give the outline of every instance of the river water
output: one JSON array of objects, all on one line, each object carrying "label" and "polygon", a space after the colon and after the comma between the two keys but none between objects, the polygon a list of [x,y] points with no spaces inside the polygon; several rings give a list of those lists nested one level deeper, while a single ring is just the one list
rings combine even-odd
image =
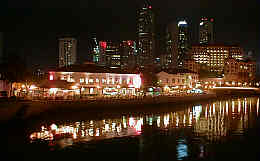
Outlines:
[{"label": "river water", "polygon": [[[166,110],[162,111],[160,105],[154,110],[146,112],[127,111],[113,115],[105,113],[97,117],[88,115],[79,117],[75,116],[71,120],[69,116],[62,119],[49,119],[38,121],[33,121],[25,124],[21,131],[17,130],[12,130],[12,135],[9,135],[8,151],[7,156],[11,158],[30,160],[131,160],[145,161],[174,160],[259,160],[260,138],[259,127],[259,97],[239,97],[212,101],[208,102],[185,105],[181,108],[177,108],[176,105],[168,105]],[[23,140],[22,143],[18,141],[18,138]]]}]

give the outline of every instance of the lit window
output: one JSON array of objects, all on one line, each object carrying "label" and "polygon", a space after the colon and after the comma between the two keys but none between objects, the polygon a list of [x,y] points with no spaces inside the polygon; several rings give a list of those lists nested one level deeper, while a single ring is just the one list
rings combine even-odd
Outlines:
[{"label": "lit window", "polygon": [[80,83],[83,83],[84,82],[84,78],[80,78]]},{"label": "lit window", "polygon": [[49,80],[54,80],[54,76],[51,74],[49,78]]},{"label": "lit window", "polygon": [[93,94],[94,90],[94,88],[90,88],[90,94]]}]

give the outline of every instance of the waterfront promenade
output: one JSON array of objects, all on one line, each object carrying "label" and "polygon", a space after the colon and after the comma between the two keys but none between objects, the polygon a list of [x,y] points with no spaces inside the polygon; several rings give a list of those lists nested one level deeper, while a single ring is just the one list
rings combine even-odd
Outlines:
[{"label": "waterfront promenade", "polygon": [[199,94],[201,95],[178,96],[159,96],[153,97],[149,96],[145,97],[140,97],[118,98],[116,97],[104,98],[73,100],[36,100],[28,101],[8,102],[0,103],[0,121],[4,122],[5,121],[16,118],[22,119],[26,119],[32,116],[36,116],[48,111],[61,110],[65,111],[76,110],[100,110],[105,111],[111,109],[133,108],[140,107],[147,105],[166,104],[179,104],[205,100],[213,99],[217,98],[215,94]]}]

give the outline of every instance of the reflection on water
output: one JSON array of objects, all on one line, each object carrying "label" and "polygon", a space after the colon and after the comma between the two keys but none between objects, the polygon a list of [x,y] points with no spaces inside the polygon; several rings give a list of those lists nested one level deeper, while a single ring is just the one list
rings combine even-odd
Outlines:
[{"label": "reflection on water", "polygon": [[[67,122],[60,124],[49,123],[48,125],[42,125],[40,129],[30,134],[30,139],[32,142],[40,139],[50,141],[53,145],[57,145],[63,148],[78,142],[87,142],[93,140],[98,140],[128,136],[134,136],[141,137],[140,144],[141,151],[145,153],[145,143],[148,137],[152,136],[156,131],[146,133],[149,129],[163,131],[167,134],[160,133],[160,135],[175,136],[177,137],[171,143],[176,145],[176,158],[180,161],[194,153],[201,158],[205,157],[206,151],[206,143],[212,143],[231,136],[238,136],[242,137],[247,129],[252,126],[258,115],[259,111],[259,98],[253,97],[255,98],[245,98],[233,99],[222,101],[218,101],[208,104],[197,105],[185,108],[180,111],[164,113],[136,115],[134,114],[124,115],[119,118],[115,118],[111,119],[107,118],[102,120],[87,120],[75,122]],[[163,144],[164,141],[160,138],[159,144]],[[169,142],[170,138],[165,141],[166,146]],[[152,138],[152,142],[156,142],[156,138]],[[195,143],[196,147],[190,147]]]}]

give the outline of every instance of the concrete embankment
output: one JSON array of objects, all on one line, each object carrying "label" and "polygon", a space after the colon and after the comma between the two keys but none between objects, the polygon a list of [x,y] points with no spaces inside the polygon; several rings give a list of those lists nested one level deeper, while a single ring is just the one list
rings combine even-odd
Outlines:
[{"label": "concrete embankment", "polygon": [[199,101],[214,99],[216,98],[216,94],[204,94],[206,95],[182,96],[166,96],[152,97],[129,99],[115,99],[113,98],[109,99],[81,101],[64,101],[58,100],[60,101],[55,100],[49,101],[34,101],[20,102],[6,103],[2,104],[0,111],[0,121],[7,121],[11,119],[15,119],[17,118],[22,119],[26,119],[30,117],[39,115],[45,112],[56,111],[63,111],[83,110],[106,110],[124,108],[129,109],[137,107],[143,107],[147,105],[166,104],[178,104],[189,103]]}]

